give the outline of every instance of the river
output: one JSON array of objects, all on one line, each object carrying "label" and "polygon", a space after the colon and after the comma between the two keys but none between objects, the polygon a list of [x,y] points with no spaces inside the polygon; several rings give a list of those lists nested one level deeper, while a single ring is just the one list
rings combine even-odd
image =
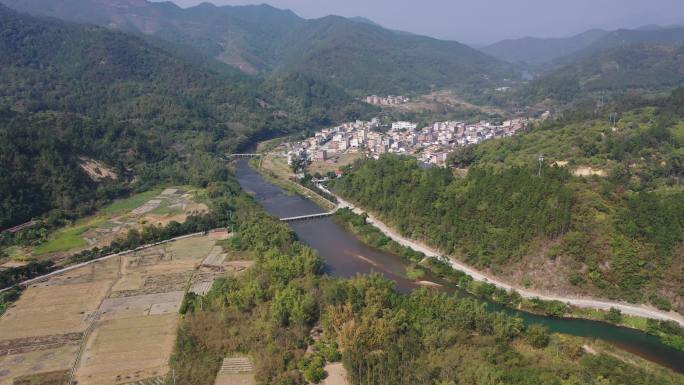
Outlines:
[{"label": "river", "polygon": [[[331,218],[327,217],[290,223],[291,228],[296,232],[300,240],[316,250],[325,263],[327,273],[333,276],[343,278],[351,278],[361,274],[376,272],[395,282],[398,291],[406,293],[420,286],[406,277],[407,263],[398,256],[371,247],[363,243]],[[658,338],[637,330],[612,325],[602,322],[578,319],[539,316],[507,308],[497,304],[489,303],[490,311],[502,311],[522,318],[526,324],[543,324],[553,332],[603,340],[625,350],[669,368],[684,374],[684,352],[669,347],[661,343]],[[325,211],[309,200],[299,195],[290,194],[279,187],[267,181],[257,172],[249,166],[246,160],[237,162],[236,171],[237,178],[242,188],[254,195],[256,200],[272,215],[281,218],[320,213]],[[454,291],[458,290],[453,287],[447,290]],[[469,295],[461,291],[459,295]]]}]

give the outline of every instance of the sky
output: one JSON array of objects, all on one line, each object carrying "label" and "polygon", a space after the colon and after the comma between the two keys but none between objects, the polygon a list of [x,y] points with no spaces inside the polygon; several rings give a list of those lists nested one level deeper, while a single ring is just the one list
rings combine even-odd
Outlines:
[{"label": "sky", "polygon": [[[366,17],[388,28],[401,30],[478,45],[491,43],[499,40],[529,36],[542,37],[565,37],[593,28],[615,29],[620,28],[632,28],[652,24],[670,25],[675,24],[684,24],[684,0],[250,0],[209,0],[216,5],[238,5],[264,3],[280,8],[289,9],[306,18],[316,18],[332,14],[349,17],[356,16]],[[183,7],[199,4],[202,0],[171,0]]]}]

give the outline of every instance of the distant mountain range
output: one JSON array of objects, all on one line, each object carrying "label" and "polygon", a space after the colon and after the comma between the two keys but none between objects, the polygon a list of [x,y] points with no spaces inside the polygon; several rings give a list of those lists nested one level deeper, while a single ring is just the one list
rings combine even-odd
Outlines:
[{"label": "distant mountain range", "polygon": [[275,74],[303,73],[358,94],[371,93],[397,93],[428,90],[432,87],[450,87],[470,89],[500,85],[503,80],[515,77],[513,67],[458,42],[444,41],[385,29],[369,20],[361,18],[345,18],[333,16],[311,20],[301,18],[290,11],[277,9],[266,5],[250,6],[217,6],[207,3],[184,9],[170,2],[156,3],[140,0],[3,0],[9,7],[35,15],[50,16],[70,21],[93,24],[154,37],[192,48],[252,75],[268,76]]},{"label": "distant mountain range", "polygon": [[595,29],[567,38],[538,38],[528,37],[520,39],[506,40],[481,48],[482,51],[496,58],[512,63],[538,67],[543,65],[566,64],[574,60],[603,51],[635,44],[684,45],[684,27],[678,26],[669,27],[653,26],[645,26],[634,30],[624,29],[609,31]]},{"label": "distant mountain range", "polygon": [[670,90],[684,84],[684,45],[648,44],[632,44],[615,48],[602,50],[585,55],[538,77],[522,90],[523,100],[534,102],[547,99],[563,102],[568,102],[587,97],[594,93],[611,93],[629,91],[641,91],[654,92]]},{"label": "distant mountain range", "polygon": [[595,29],[567,38],[541,38],[527,37],[519,39],[504,40],[482,48],[482,51],[494,57],[512,63],[537,66],[552,62],[557,59],[577,52],[585,48],[606,36],[609,32],[599,29]]},{"label": "distant mountain range", "polygon": [[605,93],[632,91],[664,91],[684,84],[684,27],[645,26],[634,30],[621,29],[613,31],[593,30],[567,38],[548,39],[530,38],[503,41],[481,49],[493,56],[525,68],[536,73],[536,79],[513,95],[515,102],[532,103],[547,99],[557,102],[569,102],[589,96],[594,92]]}]

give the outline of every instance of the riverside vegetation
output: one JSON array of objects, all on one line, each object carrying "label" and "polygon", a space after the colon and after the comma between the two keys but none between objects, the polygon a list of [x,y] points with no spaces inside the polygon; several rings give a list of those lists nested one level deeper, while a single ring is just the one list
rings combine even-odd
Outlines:
[{"label": "riverside vegetation", "polygon": [[[303,384],[307,381],[318,382],[324,376],[323,363],[341,359],[353,384],[498,384],[621,384],[677,384],[683,377],[655,368],[640,368],[609,355],[584,353],[582,339],[550,334],[541,326],[524,327],[520,319],[487,311],[484,304],[475,299],[458,297],[427,289],[419,289],[408,295],[396,293],[391,282],[377,275],[365,276],[349,280],[337,279],[322,275],[322,262],[312,250],[298,242],[293,232],[284,224],[265,214],[249,196],[230,196],[236,207],[235,233],[228,248],[253,257],[256,263],[245,275],[218,280],[205,297],[187,295],[183,307],[184,315],[172,364],[178,382],[186,384],[211,384],[224,356],[234,354],[247,354],[255,358],[257,383],[280,384]],[[325,332],[322,340],[314,344],[308,335],[313,325],[320,325]],[[315,345],[308,354],[307,345]]]},{"label": "riverside vegetation", "polygon": [[482,299],[507,306],[512,309],[517,309],[536,314],[554,317],[576,317],[604,321],[609,323],[638,329],[659,337],[663,343],[676,349],[684,351],[684,329],[674,322],[650,319],[625,315],[615,308],[608,311],[582,309],[559,301],[547,301],[534,298],[530,299],[524,298],[515,291],[511,292],[501,289],[490,283],[477,281],[465,273],[454,269],[446,262],[434,257],[427,258],[424,254],[402,245],[391,239],[374,226],[367,222],[367,214],[359,215],[346,208],[337,211],[335,215],[336,220],[366,243],[374,247],[395,254],[412,264],[407,270],[408,279],[421,280],[428,270],[440,278]]}]

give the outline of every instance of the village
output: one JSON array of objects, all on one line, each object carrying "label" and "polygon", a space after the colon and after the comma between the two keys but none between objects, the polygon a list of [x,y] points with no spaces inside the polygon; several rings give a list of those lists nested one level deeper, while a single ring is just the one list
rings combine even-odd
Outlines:
[{"label": "village", "polygon": [[302,141],[289,144],[288,153],[288,165],[302,160],[310,162],[326,162],[331,158],[346,154],[356,154],[377,158],[383,154],[390,153],[410,155],[429,165],[445,167],[448,155],[456,148],[476,144],[489,139],[512,136],[528,127],[530,120],[526,118],[518,118],[505,121],[500,125],[484,121],[470,124],[458,121],[437,122],[419,129],[416,123],[402,121],[392,122],[388,129],[382,127],[379,118],[369,121],[350,122],[331,128],[327,128],[315,133],[314,136]]}]

